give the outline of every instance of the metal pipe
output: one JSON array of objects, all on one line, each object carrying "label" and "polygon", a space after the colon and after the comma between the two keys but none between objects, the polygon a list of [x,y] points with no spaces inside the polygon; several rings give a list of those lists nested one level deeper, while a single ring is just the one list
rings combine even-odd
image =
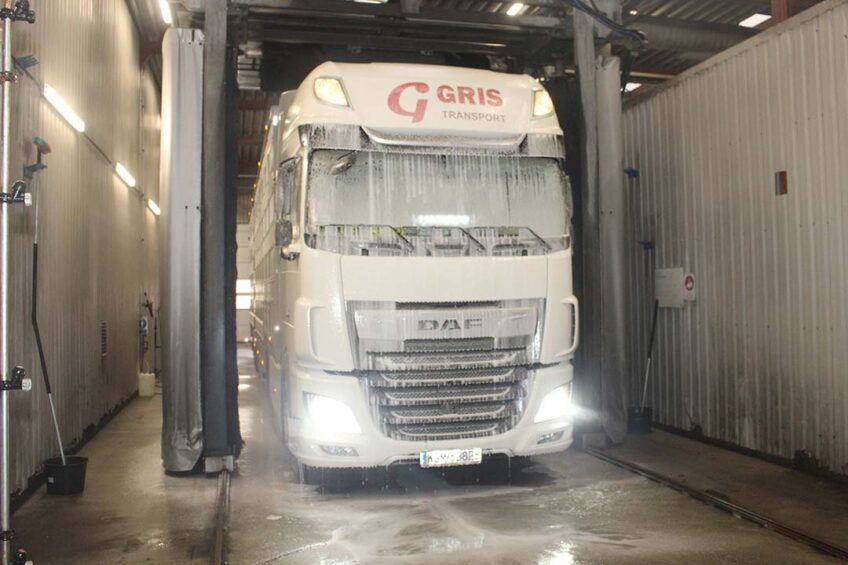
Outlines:
[{"label": "metal pipe", "polygon": [[[5,381],[9,379],[9,330],[8,317],[9,303],[10,257],[9,226],[10,216],[8,203],[0,204],[0,379]],[[10,490],[9,405],[8,390],[0,391],[0,450],[0,532],[10,532]],[[10,132],[11,82],[5,79],[2,83],[2,131],[0,131],[0,143],[2,150],[0,157],[0,181],[4,194],[10,191],[9,173],[10,167]],[[4,74],[12,72],[11,41],[11,19],[6,19],[3,23],[3,56],[2,69]],[[8,535],[4,535],[0,549],[0,564],[4,565],[10,561],[10,543]],[[5,0],[4,4],[7,8],[11,8],[11,0]]]},{"label": "metal pipe", "polygon": [[643,16],[626,24],[638,30],[645,34],[648,48],[666,50],[708,53],[716,53],[727,49],[755,35],[757,31],[737,26],[680,20],[676,19]]}]

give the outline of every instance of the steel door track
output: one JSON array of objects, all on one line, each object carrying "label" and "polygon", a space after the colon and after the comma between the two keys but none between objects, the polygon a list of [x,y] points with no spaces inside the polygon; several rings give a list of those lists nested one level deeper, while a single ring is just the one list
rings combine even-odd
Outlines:
[{"label": "steel door track", "polygon": [[694,488],[664,475],[610,455],[602,450],[586,447],[585,452],[604,461],[690,496],[700,501],[745,519],[794,540],[805,544],[822,553],[848,561],[848,549],[811,536],[790,526],[728,501],[718,496]]}]

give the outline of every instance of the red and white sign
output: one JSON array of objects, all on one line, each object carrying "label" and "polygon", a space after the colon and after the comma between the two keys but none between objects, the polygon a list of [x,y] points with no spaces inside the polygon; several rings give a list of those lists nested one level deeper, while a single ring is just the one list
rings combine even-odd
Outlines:
[{"label": "red and white sign", "polygon": [[[411,143],[419,138],[444,138],[448,144],[458,144],[454,137],[474,138],[502,145],[517,144],[528,134],[562,135],[556,116],[533,118],[534,91],[541,86],[530,76],[446,66],[381,63],[361,64],[327,62],[315,69],[299,89],[287,115],[287,132],[308,123],[360,125],[370,133],[390,139],[405,138]],[[349,101],[349,107],[334,107],[317,99],[311,86],[316,77],[333,77],[341,81]]]},{"label": "red and white sign", "polygon": [[696,298],[696,284],[695,275],[689,273],[684,276],[683,285],[684,291],[683,295],[685,301],[694,301]]},{"label": "red and white sign", "polygon": [[654,286],[655,294],[655,299],[658,301],[661,308],[683,308],[686,301],[694,301],[696,297],[696,280],[693,274],[684,272],[683,268],[677,267],[675,268],[657,269],[655,272],[655,282]]},{"label": "red and white sign", "polygon": [[[480,108],[490,109],[503,107],[503,98],[499,89],[495,88],[464,86],[455,86],[447,84],[441,84],[434,88],[426,82],[405,82],[392,89],[388,96],[387,103],[390,110],[398,115],[410,117],[413,124],[423,121],[432,98],[445,106],[451,106],[465,110]],[[407,90],[412,90],[421,95],[415,98],[406,108],[401,103],[401,98]],[[489,120],[504,121],[504,115],[496,113],[489,113]],[[458,114],[443,108],[443,112]]]}]

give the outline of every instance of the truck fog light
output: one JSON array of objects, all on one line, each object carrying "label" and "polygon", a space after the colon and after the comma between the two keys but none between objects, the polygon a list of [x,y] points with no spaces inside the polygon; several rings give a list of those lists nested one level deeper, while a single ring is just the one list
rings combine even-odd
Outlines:
[{"label": "truck fog light", "polygon": [[357,456],[358,452],[354,448],[350,447],[338,446],[327,446],[321,445],[320,448],[327,454],[333,456]]},{"label": "truck fog light", "polygon": [[570,384],[559,387],[548,393],[542,401],[534,419],[534,423],[540,423],[559,418],[567,417],[571,415],[572,411],[570,395]]},{"label": "truck fog light", "polygon": [[561,430],[560,431],[551,433],[544,434],[539,437],[537,444],[542,444],[551,443],[561,440],[565,432]]},{"label": "truck fog light", "polygon": [[304,402],[310,419],[315,428],[319,433],[334,434],[361,434],[361,429],[350,407],[340,401],[327,397],[308,393],[304,393]]}]

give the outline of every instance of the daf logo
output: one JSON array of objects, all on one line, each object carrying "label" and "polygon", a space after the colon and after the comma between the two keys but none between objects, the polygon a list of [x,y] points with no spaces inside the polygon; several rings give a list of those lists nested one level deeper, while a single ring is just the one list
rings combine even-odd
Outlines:
[{"label": "daf logo", "polygon": [[464,320],[450,319],[438,320],[440,319],[423,319],[418,321],[418,331],[442,331],[463,330],[461,329],[469,330],[483,327],[483,322],[482,318],[469,318]]}]

